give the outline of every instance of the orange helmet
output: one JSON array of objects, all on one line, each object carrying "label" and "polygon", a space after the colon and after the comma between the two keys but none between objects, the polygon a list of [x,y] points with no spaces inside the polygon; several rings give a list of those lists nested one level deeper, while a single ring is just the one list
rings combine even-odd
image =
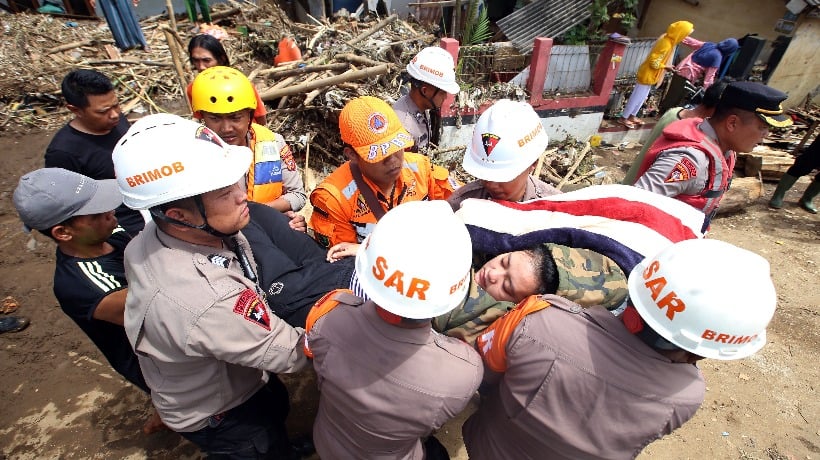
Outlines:
[{"label": "orange helmet", "polygon": [[396,152],[411,147],[414,143],[412,136],[402,125],[394,110],[383,100],[370,96],[363,96],[349,101],[342,110],[339,119],[339,124],[342,140],[351,146],[363,160],[369,163],[376,163],[381,161]]}]

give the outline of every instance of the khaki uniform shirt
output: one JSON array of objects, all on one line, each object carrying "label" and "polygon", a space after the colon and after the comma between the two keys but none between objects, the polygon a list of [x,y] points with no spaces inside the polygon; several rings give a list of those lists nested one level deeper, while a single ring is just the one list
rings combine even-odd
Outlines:
[{"label": "khaki uniform shirt", "polygon": [[[469,183],[455,190],[447,200],[455,212],[460,208],[461,202],[469,198],[487,199],[491,199],[489,192],[484,188],[482,181],[478,180]],[[525,191],[521,201],[525,201],[545,197],[562,193],[562,192],[551,185],[529,175],[526,185]]]},{"label": "khaki uniform shirt", "polygon": [[428,147],[431,133],[430,122],[425,111],[418,108],[411,98],[409,93],[396,101],[392,106],[403,126],[410,134],[413,138],[418,152],[424,152]]},{"label": "khaki uniform shirt", "polygon": [[[263,370],[276,373],[297,371],[306,365],[306,359],[299,346],[304,330],[293,328],[271,313],[253,282],[246,278],[232,251],[187,243],[165,234],[151,221],[125,250],[126,275],[129,282],[124,324],[129,341],[137,353],[146,382],[151,389],[152,400],[165,424],[175,431],[190,432],[206,427],[208,417],[238,406],[258,391],[267,380]],[[239,239],[253,265],[252,254],[245,238],[239,234]]]},{"label": "khaki uniform shirt", "polygon": [[423,459],[422,439],[465,408],[481,383],[483,368],[479,355],[467,344],[434,332],[431,328],[406,329],[390,325],[379,317],[374,302],[364,302],[351,294],[344,294],[339,305],[315,322],[307,337],[314,359],[321,395],[313,436],[317,451],[322,458],[395,459]]},{"label": "khaki uniform shirt", "polygon": [[476,412],[465,422],[462,432],[470,459],[627,459],[636,457],[646,445],[678,428],[695,414],[705,397],[705,382],[697,366],[672,362],[655,351],[629,332],[618,317],[599,307],[586,309],[556,296],[546,295],[552,306],[525,316],[515,328],[506,345],[507,368],[498,385],[492,387]]}]

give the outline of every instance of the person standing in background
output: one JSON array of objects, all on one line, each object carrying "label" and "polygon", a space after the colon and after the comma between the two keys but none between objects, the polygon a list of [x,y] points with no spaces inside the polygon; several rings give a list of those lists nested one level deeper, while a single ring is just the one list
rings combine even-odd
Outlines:
[{"label": "person standing in background", "polygon": [[[201,72],[208,68],[219,66],[230,67],[230,61],[226,51],[222,45],[219,39],[207,34],[201,34],[193,37],[189,42],[188,49],[188,53],[191,65],[197,72]],[[266,118],[267,112],[264,103],[261,99],[255,87],[253,87],[257,103],[253,115],[254,122],[262,126],[266,126]],[[192,82],[186,87],[186,95],[190,104],[192,104]],[[193,113],[196,119],[197,114]]]},{"label": "person standing in background", "polygon": [[678,21],[669,25],[666,32],[657,40],[649,54],[639,68],[636,77],[636,84],[623,110],[622,115],[616,122],[630,129],[633,129],[644,123],[638,119],[637,114],[646,100],[652,87],[662,82],[666,70],[672,70],[670,60],[674,53],[676,46],[692,33],[694,26],[690,21]]},{"label": "person standing in background", "polygon": [[[131,125],[121,112],[118,96],[110,79],[102,73],[87,69],[78,69],[68,73],[62,80],[61,91],[67,108],[75,116],[54,135],[45,152],[44,167],[58,167],[81,174],[96,180],[115,179],[114,167],[111,157],[113,148]],[[121,205],[116,210],[117,221],[133,237],[144,227],[145,221],[140,213]]]}]

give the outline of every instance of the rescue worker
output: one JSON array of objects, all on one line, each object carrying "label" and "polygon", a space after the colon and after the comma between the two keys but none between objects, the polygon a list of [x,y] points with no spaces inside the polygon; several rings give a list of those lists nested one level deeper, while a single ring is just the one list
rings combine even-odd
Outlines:
[{"label": "rescue worker", "polygon": [[425,153],[428,149],[433,135],[430,115],[430,111],[438,111],[448,95],[458,94],[460,88],[456,80],[454,57],[444,49],[439,47],[428,47],[421,50],[406,66],[406,70],[409,75],[410,85],[409,93],[398,99],[392,106],[404,128],[410,133],[414,140],[413,151]]},{"label": "rescue worker", "polygon": [[[768,262],[758,255],[718,240],[698,239],[679,242],[638,264],[629,275],[630,306],[619,318],[600,308],[583,308],[557,296],[531,296],[491,326],[478,338],[477,347],[484,360],[489,386],[478,410],[465,422],[462,431],[470,459],[531,458],[568,459],[590,458],[617,459],[635,458],[647,444],[675,430],[692,417],[704,400],[706,383],[695,363],[704,358],[731,360],[750,356],[765,346],[767,326],[774,313],[777,299]],[[714,264],[704,264],[703,260],[716,260]]]},{"label": "rescue worker", "polygon": [[291,227],[301,231],[306,231],[305,218],[295,212],[302,209],[306,201],[306,194],[302,180],[291,151],[281,135],[253,122],[254,111],[258,105],[253,86],[244,74],[234,68],[215,66],[204,70],[195,78],[192,88],[192,106],[196,117],[201,119],[205,125],[231,145],[249,147],[253,153],[253,158],[247,171],[247,192],[248,200],[268,205],[286,214],[291,220]]},{"label": "rescue worker", "polygon": [[503,99],[496,102],[480,116],[474,127],[471,141],[468,145],[462,163],[464,169],[478,179],[457,189],[448,199],[454,210],[458,210],[462,201],[468,198],[503,200],[516,202],[539,198],[561,193],[558,189],[531,175],[535,169],[537,161],[544,152],[548,144],[548,137],[536,112],[529,103]]},{"label": "rescue worker", "polygon": [[346,242],[333,250],[346,256],[355,254],[356,248],[373,229],[384,213],[404,202],[443,199],[448,198],[456,186],[449,179],[449,173],[445,168],[433,165],[427,157],[406,151],[414,142],[407,130],[403,128],[395,113],[386,102],[371,96],[364,96],[350,100],[340,112],[339,123],[345,156],[348,160],[321,182],[309,196],[314,209],[310,219],[315,238],[325,249]]},{"label": "rescue worker", "polygon": [[136,352],[154,404],[166,425],[210,454],[234,458],[290,458],[293,454],[284,425],[289,408],[287,390],[274,373],[299,371],[307,362],[299,346],[304,332],[272,314],[257,281],[255,261],[244,236],[239,232],[250,220],[243,179],[252,155],[246,147],[229,146],[206,126],[167,113],[143,117],[132,126],[112,152],[117,181],[124,203],[133,209],[149,210],[152,220],[125,249],[125,270],[129,285],[123,322],[130,345]]},{"label": "rescue worker", "polygon": [[769,127],[785,127],[791,125],[791,119],[783,111],[781,102],[788,97],[785,93],[757,82],[731,82],[724,90],[713,115],[709,119],[690,118],[671,123],[663,131],[662,135],[652,144],[639,169],[635,186],[649,191],[676,198],[704,212],[706,216],[703,229],[707,229],[718,208],[721,198],[730,185],[737,152],[749,152],[768,135]]},{"label": "rescue worker", "polygon": [[360,247],[356,257],[356,268],[361,285],[370,300],[365,301],[348,290],[333,291],[315,305],[308,316],[304,351],[312,357],[321,395],[313,435],[317,453],[323,458],[366,458],[429,459],[450,458],[445,449],[430,434],[466,407],[482,380],[483,370],[479,356],[470,346],[458,340],[441,335],[431,330],[431,318],[451,310],[465,298],[470,280],[471,246],[468,231],[444,202],[407,202],[389,211]]}]

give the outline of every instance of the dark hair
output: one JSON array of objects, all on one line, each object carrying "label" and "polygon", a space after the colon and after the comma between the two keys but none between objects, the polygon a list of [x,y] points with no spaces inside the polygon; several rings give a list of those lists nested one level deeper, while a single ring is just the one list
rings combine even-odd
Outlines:
[{"label": "dark hair", "polygon": [[723,104],[718,103],[713,114],[710,118],[710,121],[719,122],[727,119],[730,115],[734,115],[741,119],[744,124],[748,123],[757,118],[756,114],[752,112]]},{"label": "dark hair", "polygon": [[533,259],[533,268],[538,276],[539,281],[538,290],[533,294],[552,294],[556,293],[558,286],[558,277],[557,266],[548,246],[545,244],[538,244],[538,245],[522,250],[531,255]]},{"label": "dark hair", "polygon": [[214,56],[219,66],[230,66],[229,58],[224,48],[218,39],[208,34],[201,34],[193,37],[190,41],[188,47],[189,60],[195,48],[202,48],[207,50]]},{"label": "dark hair", "polygon": [[710,87],[705,90],[702,101],[700,103],[706,107],[711,108],[715,108],[720,100],[721,95],[728,84],[734,81],[734,78],[727,77],[714,82]]},{"label": "dark hair", "polygon": [[71,224],[77,216],[72,216],[65,220],[50,227],[46,229],[35,229],[35,230],[51,239],[56,242],[59,242],[53,235],[53,229],[58,226],[67,226]]},{"label": "dark hair", "polygon": [[114,87],[110,79],[102,73],[93,70],[81,69],[70,71],[63,79],[61,85],[61,89],[63,97],[68,104],[81,108],[85,108],[89,106],[88,95],[103,95],[114,91]]}]

